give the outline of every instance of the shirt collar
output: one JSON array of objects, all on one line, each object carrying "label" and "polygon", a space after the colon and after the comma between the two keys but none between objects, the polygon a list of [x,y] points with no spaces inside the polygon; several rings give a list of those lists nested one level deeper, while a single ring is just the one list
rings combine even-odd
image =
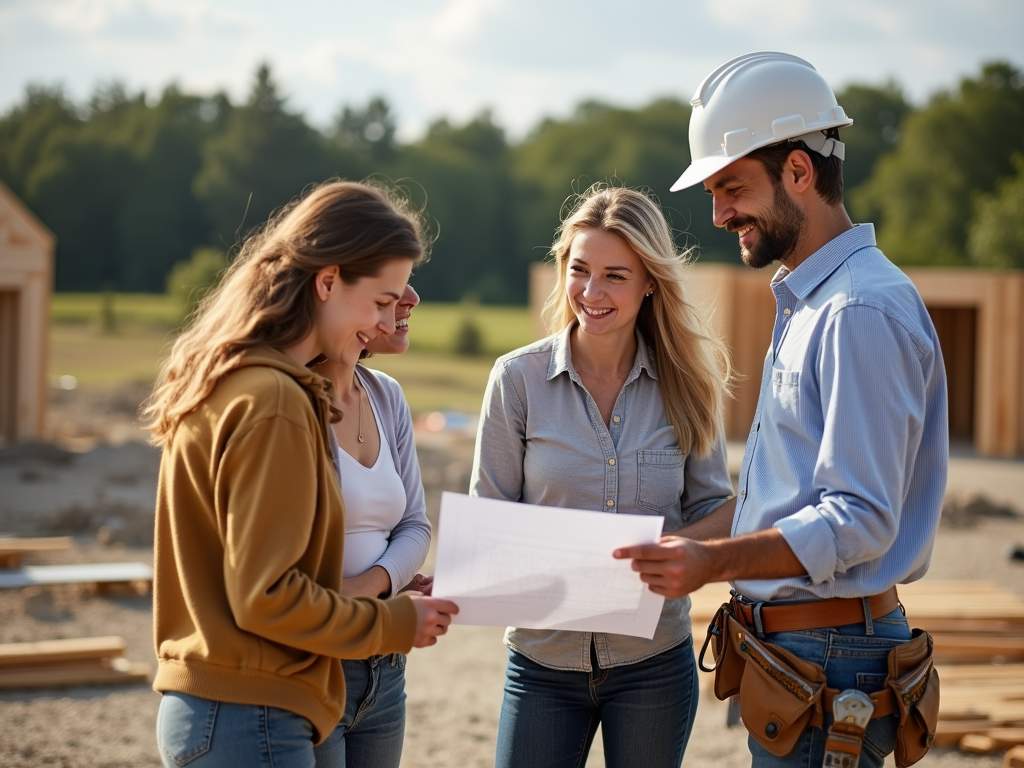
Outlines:
[{"label": "shirt collar", "polygon": [[773,285],[782,281],[798,299],[803,300],[856,251],[876,245],[874,229],[873,224],[860,224],[852,227],[827,243],[801,263],[797,269],[791,271],[784,267],[780,268],[772,280]]},{"label": "shirt collar", "polygon": [[[552,380],[561,373],[566,372],[575,380],[579,379],[571,359],[570,335],[577,323],[573,322],[553,338],[552,348],[547,379]],[[650,355],[646,341],[638,329],[636,329],[637,349],[633,367],[627,379],[627,383],[635,379],[639,374],[641,370],[645,370],[652,380],[657,380],[656,364]]]}]

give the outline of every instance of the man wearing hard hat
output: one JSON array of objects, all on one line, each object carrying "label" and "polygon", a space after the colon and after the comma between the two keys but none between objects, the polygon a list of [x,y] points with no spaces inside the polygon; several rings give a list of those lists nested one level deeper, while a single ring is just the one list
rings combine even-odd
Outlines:
[{"label": "man wearing hard hat", "polygon": [[692,162],[671,190],[702,184],[713,200],[714,224],[738,235],[741,257],[753,269],[781,262],[770,286],[777,303],[772,340],[765,359],[758,404],[741,467],[738,496],[678,536],[665,536],[658,545],[619,549],[653,591],[674,599],[715,581],[732,581],[734,598],[716,616],[702,658],[714,653],[718,696],[738,695],[754,765],[882,766],[885,755],[895,751],[898,766],[910,765],[928,751],[937,715],[938,681],[931,664],[931,638],[908,627],[895,587],[921,578],[927,570],[945,489],[948,443],[945,373],[937,336],[921,299],[910,280],[877,249],[872,224],[853,225],[842,203],[842,127],[852,123],[819,73],[806,61],[784,53],[760,52],[733,59],[709,74],[695,93],[689,133]]}]

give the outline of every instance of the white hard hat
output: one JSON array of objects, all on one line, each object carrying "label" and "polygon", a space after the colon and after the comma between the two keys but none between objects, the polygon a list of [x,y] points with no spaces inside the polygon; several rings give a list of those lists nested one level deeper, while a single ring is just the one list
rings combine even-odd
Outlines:
[{"label": "white hard hat", "polygon": [[826,156],[844,157],[844,145],[835,138],[826,138],[825,130],[852,124],[824,79],[807,61],[788,54],[775,52],[754,52],[728,61],[705,78],[691,101],[692,109],[689,127],[691,164],[670,189],[676,191],[700,183],[732,162],[759,148],[788,139],[803,140],[809,148]]}]

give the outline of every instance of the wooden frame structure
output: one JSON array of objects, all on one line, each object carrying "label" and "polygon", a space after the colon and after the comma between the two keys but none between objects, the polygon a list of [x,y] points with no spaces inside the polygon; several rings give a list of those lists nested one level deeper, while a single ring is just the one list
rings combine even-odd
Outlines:
[{"label": "wooden frame structure", "polygon": [[21,202],[4,184],[0,181],[0,443],[26,439],[38,439],[43,436],[47,397],[47,361],[49,326],[49,297],[52,290],[55,237]]}]

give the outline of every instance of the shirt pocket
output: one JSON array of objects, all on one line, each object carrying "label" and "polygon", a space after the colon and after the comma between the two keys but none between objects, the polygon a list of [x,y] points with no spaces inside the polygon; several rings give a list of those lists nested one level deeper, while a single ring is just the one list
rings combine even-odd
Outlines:
[{"label": "shirt pocket", "polygon": [[800,371],[773,369],[772,374],[772,390],[774,401],[785,411],[797,415],[799,410]]},{"label": "shirt pocket", "polygon": [[684,453],[680,450],[642,450],[637,453],[638,468],[637,491],[637,505],[655,511],[662,512],[678,504],[683,493],[683,477]]}]

